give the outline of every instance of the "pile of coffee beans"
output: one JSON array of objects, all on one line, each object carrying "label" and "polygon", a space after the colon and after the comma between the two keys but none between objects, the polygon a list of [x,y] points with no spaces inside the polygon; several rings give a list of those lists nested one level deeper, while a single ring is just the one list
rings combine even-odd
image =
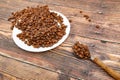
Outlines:
[{"label": "pile of coffee beans", "polygon": [[73,45],[72,49],[73,47],[74,54],[78,57],[82,59],[89,59],[91,57],[90,54],[89,50],[87,46],[83,44],[81,44],[78,42],[77,42]]},{"label": "pile of coffee beans", "polygon": [[12,13],[12,16],[7,20],[10,21],[12,24],[11,29],[13,29],[15,27],[22,31],[23,32],[19,34],[16,36],[26,44],[29,46],[33,46],[34,48],[45,47],[49,47],[53,45],[59,41],[66,33],[66,25],[63,24],[63,18],[59,15],[57,13],[51,12],[50,11],[47,5],[45,6],[29,7],[26,8],[20,11],[18,11],[14,13]]}]

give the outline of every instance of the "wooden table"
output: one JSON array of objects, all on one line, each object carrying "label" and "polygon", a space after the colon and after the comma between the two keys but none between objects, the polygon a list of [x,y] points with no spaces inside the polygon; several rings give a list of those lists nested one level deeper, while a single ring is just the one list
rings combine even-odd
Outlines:
[{"label": "wooden table", "polygon": [[[102,60],[105,64],[109,66],[113,69],[119,72],[120,72],[120,0],[0,0],[0,80],[82,80],[80,79],[88,80],[115,80],[107,74],[98,66],[92,62],[87,60],[83,60],[75,58],[72,54],[73,52],[71,48],[71,47],[76,41],[80,41],[81,43],[86,44],[88,45],[92,56],[95,56]],[[38,53],[27,52],[17,47],[13,41],[11,37],[11,32],[10,27],[11,23],[7,21],[8,17],[12,14],[10,13],[13,12],[23,9],[27,6],[34,6],[38,5],[42,6],[46,4],[49,5],[50,9],[63,13],[70,20],[72,20],[71,27],[71,31],[69,36],[65,42],[63,44],[56,48],[52,50],[46,52]],[[83,11],[83,14],[85,14],[89,15],[92,21],[93,22],[88,22],[79,11]],[[96,25],[100,25],[100,28],[96,27]]]}]

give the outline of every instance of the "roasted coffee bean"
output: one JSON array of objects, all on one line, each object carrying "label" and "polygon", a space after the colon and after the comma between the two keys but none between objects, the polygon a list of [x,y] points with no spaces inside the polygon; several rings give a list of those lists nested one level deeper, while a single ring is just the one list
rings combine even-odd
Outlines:
[{"label": "roasted coffee bean", "polygon": [[81,14],[83,11],[80,11]]},{"label": "roasted coffee bean", "polygon": [[89,19],[89,16],[87,15],[83,15],[83,17],[86,17],[84,18]]}]

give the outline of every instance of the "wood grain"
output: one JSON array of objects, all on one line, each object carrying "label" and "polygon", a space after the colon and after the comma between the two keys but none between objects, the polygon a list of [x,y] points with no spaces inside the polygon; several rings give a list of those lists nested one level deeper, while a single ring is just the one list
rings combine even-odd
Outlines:
[{"label": "wood grain", "polygon": [[[105,0],[107,1],[103,0],[105,1],[101,0],[91,0],[87,1],[79,0],[73,0],[75,1],[71,0],[61,0],[57,1],[59,0],[53,0],[55,1],[51,0],[47,1],[48,0],[28,0],[26,1],[41,3],[51,4],[59,6],[62,6],[76,8],[83,9],[87,11],[92,11],[92,12],[102,9],[108,11],[109,8],[110,12],[112,11],[116,11],[117,10],[118,13],[119,11],[116,9],[119,8],[119,6],[117,5],[113,5],[115,4],[119,4],[120,2],[120,1],[112,2],[115,0],[111,1]],[[115,9],[111,7],[114,6],[115,8]]]},{"label": "wood grain", "polygon": [[[0,54],[7,56],[8,55],[23,61],[28,61],[33,64],[36,64],[43,68],[57,72],[59,71],[60,73],[64,73],[64,74],[72,76],[76,78],[82,78],[87,79],[89,78],[89,74],[93,75],[91,77],[91,78],[96,79],[96,80],[101,78],[102,75],[105,79],[109,79],[110,80],[110,77],[106,76],[107,74],[104,73],[102,69],[96,66],[96,65],[89,61],[85,61],[77,59],[70,53],[72,53],[70,46],[69,48],[68,46],[69,50],[64,50],[65,48],[68,49],[67,48],[63,46],[62,48],[59,47],[54,50],[42,53],[38,54],[40,53],[32,53],[26,52],[20,49],[14,45],[14,41],[13,43],[12,40],[9,39],[4,42],[8,41],[9,44],[3,44],[2,48],[3,47],[5,48],[3,48],[0,49],[1,53]],[[105,55],[103,56],[100,55],[102,54],[97,54],[94,56],[96,56],[101,57],[99,58],[103,57],[102,59],[106,58],[107,60],[107,57]],[[94,77],[94,73],[100,73],[96,76],[98,77]],[[6,45],[6,46],[9,45],[12,44],[12,48],[11,46],[7,47],[4,47]],[[92,66],[89,68],[87,67]],[[4,54],[7,53],[7,55]],[[98,75],[101,74],[101,76]],[[5,38],[4,39],[5,41]],[[83,40],[84,42],[84,39]],[[63,52],[60,52],[61,51]]]},{"label": "wood grain", "polygon": [[[1,70],[17,77],[20,78],[27,80],[34,80],[32,79],[39,80],[58,80],[58,74],[53,72],[47,71],[49,70],[45,70],[41,68],[40,68],[27,64],[26,64],[22,62],[11,59],[7,57],[1,56],[0,57],[1,60],[0,61],[1,66],[0,64],[0,70]],[[16,79],[12,79],[10,80],[14,80]]]},{"label": "wood grain", "polygon": [[[0,71],[2,70],[3,71],[7,74],[11,74],[12,76],[22,78],[26,80],[28,79],[53,80],[74,80],[84,78],[82,79],[89,80],[114,80],[114,79],[105,73],[100,67],[93,63],[89,61],[85,60],[86,61],[75,58],[72,54],[73,52],[71,48],[71,47],[76,41],[80,41],[81,43],[86,44],[88,45],[92,56],[98,57],[100,59],[109,66],[113,69],[119,72],[120,72],[120,19],[120,4],[119,6],[120,2],[119,0],[89,0],[85,1],[81,0],[49,0],[16,0],[1,0],[0,5],[0,37]],[[7,21],[7,20],[11,13],[22,9],[26,7],[27,6],[46,5],[45,4],[49,5],[50,9],[58,11],[62,13],[66,16],[68,17],[68,19],[72,20],[71,26],[71,30],[70,34],[68,38],[63,44],[56,48],[52,50],[46,52],[40,53],[35,53],[27,52],[17,47],[14,43],[11,37],[10,22]],[[91,23],[85,20],[83,16],[84,13],[85,14],[89,15],[92,21]],[[99,29],[96,28],[96,25],[100,25]],[[81,14],[80,15],[79,11],[82,10],[83,14]]]},{"label": "wood grain", "polygon": [[[70,25],[72,26],[71,33],[89,38],[91,38],[101,40],[101,39],[107,41],[111,42],[115,42],[120,43],[120,36],[118,35],[120,32],[119,28],[120,24],[119,26],[120,20],[119,18],[120,14],[118,13],[114,13],[114,12],[107,14],[109,13],[103,14],[99,14],[91,12],[85,11],[84,15],[85,14],[90,14],[88,15],[92,18],[93,22],[94,23],[90,23],[86,21],[80,13],[79,14],[80,9],[66,7],[53,5],[50,5],[50,8],[57,11],[61,12],[67,16],[67,17],[73,21],[74,22]],[[6,22],[6,21],[8,17],[12,11],[16,11],[25,7],[29,4],[29,6],[33,6],[37,5],[38,3],[33,3],[25,1],[24,0],[24,4],[22,1],[18,1],[20,2],[18,3],[14,1],[12,4],[12,0],[11,2],[3,1],[5,2],[0,2],[4,5],[7,4],[7,6],[5,6],[5,10],[1,9],[3,10],[0,11],[4,13],[0,13],[1,14],[1,18],[5,19],[5,22],[4,20],[2,21],[3,23],[0,27],[3,31],[8,30],[9,28],[10,23],[7,28],[3,28],[4,24],[5,23],[9,23],[8,22]],[[96,29],[96,24],[99,25],[100,25],[100,29]],[[38,4],[40,5],[46,5],[44,4],[40,3]],[[8,14],[3,14],[5,13],[10,13]],[[11,5],[13,4],[17,4],[15,5]],[[114,5],[113,3],[112,5]],[[109,31],[109,35],[108,33]],[[10,6],[12,7],[9,7]]]},{"label": "wood grain", "polygon": [[20,79],[15,77],[5,73],[0,71],[0,80],[22,80]]}]

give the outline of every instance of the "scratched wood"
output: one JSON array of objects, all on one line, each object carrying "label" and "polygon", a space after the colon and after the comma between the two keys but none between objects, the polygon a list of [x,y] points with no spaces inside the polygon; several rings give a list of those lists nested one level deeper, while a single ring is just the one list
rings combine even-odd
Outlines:
[{"label": "scratched wood", "polygon": [[[8,72],[10,73],[8,74],[15,75],[13,76],[20,78],[18,79],[31,80],[58,80],[58,74],[53,72],[51,72],[47,70],[37,67],[33,66],[29,64],[24,64],[26,63],[18,61],[8,58],[9,57],[0,56],[0,60],[1,58],[0,63],[1,64],[0,67],[1,71]],[[15,80],[15,78],[11,78],[11,80]],[[9,75],[4,75],[7,76],[9,77]],[[4,80],[6,80],[5,78]]]},{"label": "scratched wood", "polygon": [[[76,41],[80,41],[80,42],[88,45],[92,56],[96,56],[100,58],[102,61],[115,70],[119,72],[120,72],[120,19],[120,1],[118,0],[90,0],[86,1],[80,0],[31,0],[0,0],[0,23],[1,21],[0,30],[0,61],[0,70],[5,71],[3,72],[16,76],[14,77],[24,78],[25,80],[31,78],[31,76],[30,72],[34,73],[33,74],[32,80],[33,79],[37,79],[38,78],[43,80],[47,78],[49,80],[73,80],[77,79],[82,78],[86,80],[114,80],[113,78],[108,75],[99,67],[95,64],[87,60],[81,60],[76,58],[72,55],[73,51],[72,51],[71,47]],[[64,14],[68,17],[68,19],[72,20],[71,26],[71,30],[70,34],[68,38],[63,44],[56,48],[52,50],[46,52],[40,53],[32,53],[22,50],[15,45],[11,37],[12,30],[11,32],[10,28],[10,24],[7,20],[10,14],[15,11],[25,8],[27,6],[34,6],[38,5],[38,4],[42,6],[43,5],[48,4],[50,8],[50,9],[58,11]],[[92,22],[91,23],[85,20],[85,19],[82,14],[79,13],[80,10],[82,10],[84,15],[85,14],[89,15],[92,20]],[[42,71],[43,71],[43,76],[44,74],[46,75],[42,77],[37,74]],[[97,24],[101,26],[98,30],[95,26]],[[16,68],[14,70],[12,64],[15,64]],[[25,65],[29,66],[27,65],[30,64],[28,70]],[[5,64],[8,68],[3,68]],[[52,75],[53,79],[49,76],[47,75]],[[21,74],[23,73],[27,74],[25,75]],[[52,74],[56,75],[54,76],[54,78]],[[17,65],[21,65],[22,66],[17,66]],[[33,78],[35,76],[37,77]],[[32,68],[33,70],[30,69]],[[20,70],[22,71],[17,71]]]},{"label": "scratched wood", "polygon": [[[113,10],[117,8],[115,7],[114,9],[108,10],[103,10],[104,14],[100,14],[96,13],[100,10],[98,7],[94,6],[91,8],[87,7],[89,8],[87,9],[92,9],[94,7],[96,7],[96,9],[94,9],[95,12],[83,10],[84,12],[84,14],[88,14],[91,18],[93,20],[93,24],[87,22],[79,12],[81,9],[72,8],[60,6],[52,5],[50,5],[50,8],[57,11],[61,12],[66,15],[69,19],[73,20],[73,23],[70,25],[73,26],[71,30],[72,35],[77,33],[77,35],[84,36],[89,38],[100,39],[98,40],[102,39],[110,42],[115,42],[120,43],[120,35],[116,35],[120,33],[119,27],[120,21],[120,17],[119,19],[120,14],[118,13],[120,13],[119,8],[120,6],[118,5],[116,6],[119,6],[117,9],[118,10],[116,14],[115,13]],[[10,14],[4,14],[4,13],[8,13],[19,10],[26,7],[29,3],[30,6],[34,6],[38,4],[40,5],[44,5],[41,3],[35,3],[27,2],[27,1],[23,3],[24,2],[20,1],[19,2],[18,4],[15,0],[14,2],[3,1],[3,4],[1,1],[1,4],[2,6],[6,4],[8,5],[6,7],[5,5],[2,9],[1,7],[1,12],[4,12],[2,13],[0,13],[1,14],[1,18],[7,20],[7,19]],[[6,28],[3,28],[4,24],[5,23],[7,22],[2,21],[3,23],[1,27],[2,30],[5,30]],[[95,26],[97,24],[101,25],[100,26],[100,29],[96,29]],[[113,7],[116,4],[114,3],[110,5]],[[7,29],[8,31],[9,29],[9,28],[8,26]],[[111,34],[115,34],[113,35],[111,37]],[[12,5],[12,4],[16,4],[17,5]],[[83,8],[85,7],[84,5]],[[11,24],[7,25],[9,26],[9,25]],[[109,35],[108,33],[109,31]],[[89,5],[90,7],[90,4]],[[3,9],[4,8],[6,9]],[[115,39],[116,38],[118,39]]]},{"label": "scratched wood", "polygon": [[0,71],[0,80],[22,80],[20,79],[15,77],[5,73]]}]

